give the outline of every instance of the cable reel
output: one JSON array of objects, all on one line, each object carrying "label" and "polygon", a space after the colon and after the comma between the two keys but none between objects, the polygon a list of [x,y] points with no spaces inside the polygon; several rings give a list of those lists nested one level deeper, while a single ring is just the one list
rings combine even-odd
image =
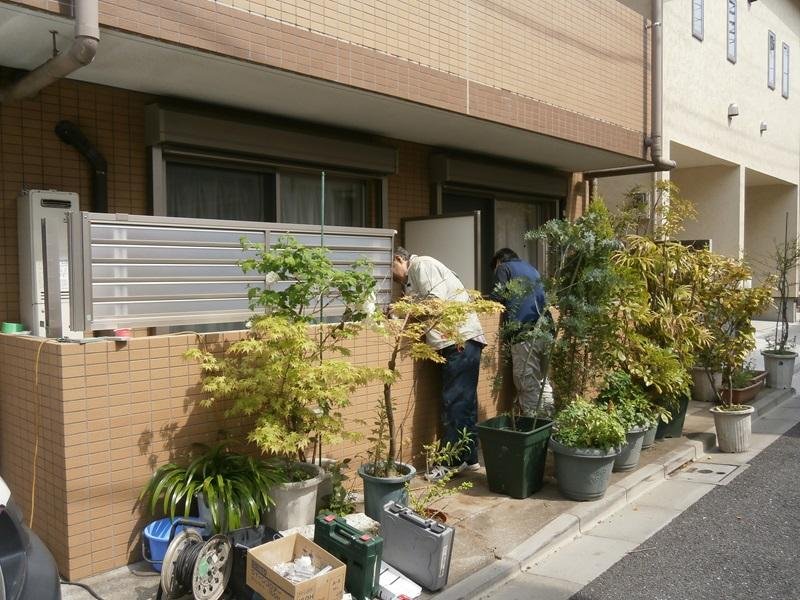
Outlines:
[{"label": "cable reel", "polygon": [[204,543],[199,533],[192,529],[184,529],[176,535],[169,545],[163,560],[161,574],[161,589],[164,599],[178,599],[190,593],[198,600],[218,600],[222,597],[230,577],[233,559],[231,542],[227,536],[215,535]]}]

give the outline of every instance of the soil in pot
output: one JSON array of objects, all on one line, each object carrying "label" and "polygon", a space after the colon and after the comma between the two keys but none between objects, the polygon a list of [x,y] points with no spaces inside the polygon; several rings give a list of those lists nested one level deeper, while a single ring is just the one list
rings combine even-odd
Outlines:
[{"label": "soil in pot", "polygon": [[426,508],[423,512],[423,516],[430,519],[433,519],[441,523],[446,523],[447,519],[447,515],[443,511],[436,509]]},{"label": "soil in pot", "polygon": [[393,477],[377,477],[372,475],[373,465],[367,464],[359,466],[358,473],[364,481],[364,495],[365,513],[371,518],[380,522],[385,504],[393,501],[406,507],[408,503],[408,497],[405,487],[405,483],[411,480],[416,475],[416,469],[411,465],[403,463],[397,463],[396,465],[400,471],[400,475]]}]

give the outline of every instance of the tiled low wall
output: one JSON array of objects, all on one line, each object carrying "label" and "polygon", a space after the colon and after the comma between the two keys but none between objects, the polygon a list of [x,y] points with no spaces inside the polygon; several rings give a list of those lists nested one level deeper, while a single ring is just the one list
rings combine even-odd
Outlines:
[{"label": "tiled low wall", "polygon": [[[126,343],[101,341],[83,345],[56,343],[35,338],[0,335],[0,472],[28,518],[33,507],[33,527],[52,551],[64,576],[74,580],[138,560],[140,531],[150,518],[135,505],[138,494],[154,469],[196,442],[209,443],[227,435],[244,440],[249,426],[244,419],[225,419],[223,405],[210,409],[199,406],[199,366],[182,358],[185,351],[199,342],[197,335],[178,335],[135,338]],[[394,387],[398,420],[404,423],[404,438],[411,447],[406,456],[417,455],[422,445],[435,435],[439,421],[438,394],[439,379],[436,366],[404,360],[399,366],[402,378]],[[496,339],[497,318],[484,321],[490,344],[485,353],[479,388],[480,418],[497,414],[504,394],[492,392],[498,363]],[[368,433],[382,389],[377,383],[356,392],[345,414],[350,430]],[[385,365],[390,351],[383,339],[368,331],[350,342],[353,362],[376,366]],[[325,454],[337,458],[352,457],[357,465],[367,446],[363,440],[325,449]],[[242,333],[204,334],[203,342],[219,349]],[[30,500],[36,464],[34,504]]]}]

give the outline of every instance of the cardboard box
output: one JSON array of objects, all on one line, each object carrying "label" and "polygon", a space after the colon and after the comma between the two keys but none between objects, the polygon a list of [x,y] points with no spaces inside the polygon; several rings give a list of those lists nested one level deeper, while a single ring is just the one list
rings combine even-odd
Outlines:
[{"label": "cardboard box", "polygon": [[[246,584],[267,600],[341,600],[344,590],[346,568],[343,563],[319,546],[299,534],[293,534],[250,549],[247,556]],[[330,565],[333,569],[325,574],[297,584],[291,582],[279,575],[272,567],[281,563],[289,562],[305,554],[311,555],[314,566],[320,568]]]}]

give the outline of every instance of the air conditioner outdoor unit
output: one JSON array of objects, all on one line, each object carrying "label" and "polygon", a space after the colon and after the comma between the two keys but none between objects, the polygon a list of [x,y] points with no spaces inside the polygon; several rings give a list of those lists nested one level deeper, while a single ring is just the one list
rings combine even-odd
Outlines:
[{"label": "air conditioner outdoor unit", "polygon": [[45,304],[45,272],[42,227],[42,219],[47,218],[51,233],[55,232],[57,246],[50,239],[51,247],[58,248],[58,278],[60,282],[61,320],[63,335],[71,337],[82,337],[82,333],[71,332],[70,323],[68,242],[67,213],[77,214],[79,210],[79,198],[76,193],[51,190],[25,190],[18,196],[18,217],[20,297],[20,314],[22,323],[34,336],[47,337],[47,328]]}]

